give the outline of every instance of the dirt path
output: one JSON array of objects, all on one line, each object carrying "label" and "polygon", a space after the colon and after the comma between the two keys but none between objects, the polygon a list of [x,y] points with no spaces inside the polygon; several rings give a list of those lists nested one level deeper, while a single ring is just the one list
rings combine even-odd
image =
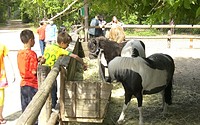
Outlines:
[{"label": "dirt path", "polygon": [[30,24],[21,23],[23,22],[20,20],[10,20],[6,22],[8,23],[4,26],[0,27],[0,30],[18,30],[26,28],[30,28]]}]

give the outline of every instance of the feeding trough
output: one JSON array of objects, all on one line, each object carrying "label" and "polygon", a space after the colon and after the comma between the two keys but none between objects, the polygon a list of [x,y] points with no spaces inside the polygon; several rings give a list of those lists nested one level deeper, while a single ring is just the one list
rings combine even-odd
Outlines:
[{"label": "feeding trough", "polygon": [[110,99],[111,93],[112,88],[113,88],[112,84],[102,82],[82,81],[66,81],[61,95],[64,95],[64,97],[61,97],[63,101],[60,102],[60,109],[61,121],[66,121],[85,122],[102,123],[106,113]]}]

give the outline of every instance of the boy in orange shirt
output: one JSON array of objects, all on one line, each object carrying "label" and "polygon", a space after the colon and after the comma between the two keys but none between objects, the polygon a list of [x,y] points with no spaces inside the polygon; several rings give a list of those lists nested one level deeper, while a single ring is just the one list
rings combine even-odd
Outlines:
[{"label": "boy in orange shirt", "polygon": [[21,103],[22,111],[23,113],[25,109],[28,105],[36,93],[38,89],[37,75],[36,70],[37,72],[38,61],[36,53],[30,49],[34,46],[35,42],[35,40],[33,32],[30,30],[23,30],[20,34],[20,38],[23,44],[24,44],[24,48],[23,49],[18,51],[17,60],[18,64],[18,68],[22,79],[21,80],[20,86],[21,96]]},{"label": "boy in orange shirt", "polygon": [[37,28],[37,32],[39,36],[39,42],[42,56],[44,54],[44,50],[46,46],[45,41],[45,33],[46,23],[43,21],[40,22],[40,27]]}]

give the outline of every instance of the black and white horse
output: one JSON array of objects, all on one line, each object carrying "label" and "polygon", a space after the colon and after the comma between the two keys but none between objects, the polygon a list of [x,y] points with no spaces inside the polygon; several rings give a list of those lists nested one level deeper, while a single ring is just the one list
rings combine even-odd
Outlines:
[{"label": "black and white horse", "polygon": [[137,98],[139,114],[139,124],[143,124],[142,106],[143,98],[143,94],[152,94],[157,93],[162,91],[163,97],[163,111],[167,110],[166,109],[166,106],[171,104],[172,102],[172,86],[173,76],[175,68],[175,65],[173,60],[169,55],[163,54],[154,54],[146,58],[139,57],[139,56],[134,58],[126,57],[115,57],[108,65],[108,71],[111,78],[111,81],[116,80],[122,83],[123,86],[125,91],[125,102],[120,116],[118,120],[118,124],[123,123],[125,115],[125,111],[133,95]]},{"label": "black and white horse", "polygon": [[108,39],[104,37],[95,37],[97,38],[93,38],[88,41],[89,57],[91,59],[97,58],[100,53],[101,50],[103,54],[99,56],[101,64],[100,64],[102,72],[101,77],[104,78],[105,78],[105,69],[110,61],[116,57],[117,56],[122,56],[120,55],[131,57],[135,56],[134,57],[140,56],[145,57],[145,46],[143,42],[138,40],[132,40],[120,43],[117,43]]}]

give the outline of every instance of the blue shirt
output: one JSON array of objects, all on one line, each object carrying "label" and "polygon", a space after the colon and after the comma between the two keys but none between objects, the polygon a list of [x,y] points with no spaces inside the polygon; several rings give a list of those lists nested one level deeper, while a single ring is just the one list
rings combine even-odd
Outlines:
[{"label": "blue shirt", "polygon": [[57,40],[57,34],[58,30],[56,25],[54,23],[53,25],[49,24],[46,26],[45,33],[45,41],[48,41]]}]

